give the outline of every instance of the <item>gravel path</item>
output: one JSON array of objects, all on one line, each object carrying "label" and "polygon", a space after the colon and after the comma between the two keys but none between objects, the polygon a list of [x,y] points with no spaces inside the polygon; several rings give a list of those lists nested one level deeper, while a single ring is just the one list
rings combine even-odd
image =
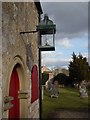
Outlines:
[{"label": "gravel path", "polygon": [[[59,111],[54,111],[50,113],[49,112],[48,118],[83,118],[83,119],[80,120],[83,120],[85,118],[85,119],[90,117],[88,116],[90,115],[88,111],[84,111],[80,110],[82,111],[70,110],[61,110]],[[60,119],[60,120],[61,120],[62,119]]]}]

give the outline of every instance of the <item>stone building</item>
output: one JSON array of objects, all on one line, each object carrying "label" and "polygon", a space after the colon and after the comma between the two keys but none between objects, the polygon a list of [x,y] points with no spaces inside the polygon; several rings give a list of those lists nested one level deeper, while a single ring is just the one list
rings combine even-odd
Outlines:
[{"label": "stone building", "polygon": [[2,50],[0,50],[2,58],[1,60],[0,58],[0,79],[0,107],[0,118],[38,118],[39,116],[39,58],[38,39],[38,32],[25,34],[20,34],[20,32],[29,31],[34,31],[36,30],[36,26],[39,22],[40,14],[42,14],[42,9],[40,3],[41,2],[35,2],[32,0],[32,2],[3,2],[1,3],[2,9],[2,39],[0,39],[2,43]]},{"label": "stone building", "polygon": [[41,67],[41,71],[42,73],[45,72],[50,72],[50,71],[49,67],[48,69],[45,65]]},{"label": "stone building", "polygon": [[45,72],[49,74],[49,80],[53,78],[54,77],[54,73],[48,68],[44,65],[43,67],[42,65],[41,72],[44,73]]}]

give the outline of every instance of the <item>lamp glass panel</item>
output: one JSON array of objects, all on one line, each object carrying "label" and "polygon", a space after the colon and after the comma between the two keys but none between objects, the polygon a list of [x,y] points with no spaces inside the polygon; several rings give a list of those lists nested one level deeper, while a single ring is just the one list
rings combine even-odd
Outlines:
[{"label": "lamp glass panel", "polygon": [[42,39],[40,40],[42,40],[41,45],[44,46],[54,46],[53,37],[54,36],[50,34],[48,35],[42,35]]}]

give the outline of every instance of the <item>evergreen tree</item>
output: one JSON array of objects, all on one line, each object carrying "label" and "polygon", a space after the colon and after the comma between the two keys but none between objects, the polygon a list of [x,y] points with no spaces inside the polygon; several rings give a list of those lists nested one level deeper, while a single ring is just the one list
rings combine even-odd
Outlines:
[{"label": "evergreen tree", "polygon": [[70,83],[72,84],[76,82],[81,82],[83,80],[89,80],[90,78],[90,74],[89,76],[90,71],[89,73],[89,67],[90,67],[87,61],[87,58],[82,56],[79,52],[79,54],[77,57],[73,51],[72,57],[72,61],[70,61],[69,66],[69,75]]},{"label": "evergreen tree", "polygon": [[43,72],[45,73],[42,73],[42,85],[45,85],[46,82],[49,78],[49,74],[47,72]]}]

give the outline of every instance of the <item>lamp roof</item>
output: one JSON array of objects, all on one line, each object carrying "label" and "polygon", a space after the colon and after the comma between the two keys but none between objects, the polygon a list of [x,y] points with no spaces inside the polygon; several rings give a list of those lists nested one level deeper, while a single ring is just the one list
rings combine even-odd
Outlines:
[{"label": "lamp roof", "polygon": [[55,35],[56,31],[56,26],[53,22],[52,19],[51,21],[46,13],[44,16],[44,19],[40,21],[39,25],[37,26],[37,30],[40,30],[40,33],[43,34],[53,34],[54,33]]}]

